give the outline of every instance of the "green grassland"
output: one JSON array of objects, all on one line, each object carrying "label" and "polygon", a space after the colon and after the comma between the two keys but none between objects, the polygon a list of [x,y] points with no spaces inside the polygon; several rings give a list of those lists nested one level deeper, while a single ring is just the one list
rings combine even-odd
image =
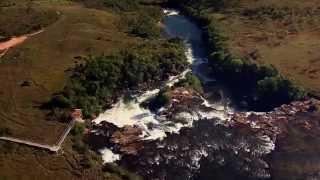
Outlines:
[{"label": "green grassland", "polygon": [[220,7],[214,7],[220,4],[212,1],[214,5],[208,5],[207,1],[203,0],[197,8],[201,9],[201,14],[206,16],[213,21],[215,25],[220,29],[226,39],[226,45],[233,55],[251,60],[260,64],[273,64],[283,75],[316,94],[320,94],[320,45],[319,41],[320,37],[319,31],[320,23],[320,18],[319,1],[315,0],[241,0],[221,1]]}]

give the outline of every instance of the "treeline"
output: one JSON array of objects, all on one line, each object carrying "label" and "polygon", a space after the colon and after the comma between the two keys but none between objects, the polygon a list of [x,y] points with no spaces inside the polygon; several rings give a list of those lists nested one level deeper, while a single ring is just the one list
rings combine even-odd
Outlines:
[{"label": "treeline", "polygon": [[180,8],[184,8],[184,10],[188,10],[188,13],[197,13],[201,11],[201,10],[205,10],[209,9],[218,10],[222,9],[227,6],[234,3],[235,2],[239,0],[165,0],[168,5],[172,7]]},{"label": "treeline", "polygon": [[121,15],[121,23],[122,28],[124,28],[126,32],[130,34],[138,37],[152,39],[159,38],[161,33],[161,27],[157,24],[161,21],[162,15],[161,8],[157,6],[150,5],[146,2],[150,2],[152,1],[140,0],[103,0],[104,6],[111,9],[115,11]]},{"label": "treeline", "polygon": [[139,11],[137,11],[134,15],[130,14],[122,14],[122,23],[123,21],[122,28],[129,34],[142,38],[151,39],[155,39],[160,37],[161,33],[161,28],[158,23],[160,22],[161,18],[161,11],[157,8],[150,8],[151,12]]},{"label": "treeline", "polygon": [[143,38],[154,39],[158,38],[161,33],[161,29],[158,23],[160,22],[162,17],[162,13],[161,9],[157,0],[72,0],[81,3],[85,6],[89,8],[93,8],[111,11],[118,14],[122,18],[119,22],[120,31],[124,31],[131,35]]},{"label": "treeline", "polygon": [[175,75],[181,72],[187,67],[187,63],[182,42],[176,39],[167,40],[145,43],[137,47],[111,55],[91,56],[87,58],[85,64],[78,64],[74,69],[70,81],[62,93],[55,96],[49,104],[51,107],[64,109],[69,108],[81,108],[83,113],[86,118],[90,118],[93,115],[98,115],[102,110],[106,108],[117,100],[117,98],[127,92],[136,91],[143,89],[149,89],[157,85],[168,78],[171,75]]},{"label": "treeline", "polygon": [[219,25],[214,22],[205,11],[209,9],[221,10],[233,1],[215,0],[211,1],[207,0],[193,1],[195,0],[169,0],[169,5],[174,7],[179,8],[192,18],[193,18],[204,28],[204,40],[206,41],[208,48],[209,63],[212,68],[213,74],[228,85],[233,92],[236,99],[244,105],[254,110],[268,110],[278,106],[295,100],[299,100],[305,98],[307,94],[303,89],[294,85],[291,81],[284,77],[271,65],[259,65],[246,59],[233,56],[228,50],[224,44],[227,39],[219,29]]}]

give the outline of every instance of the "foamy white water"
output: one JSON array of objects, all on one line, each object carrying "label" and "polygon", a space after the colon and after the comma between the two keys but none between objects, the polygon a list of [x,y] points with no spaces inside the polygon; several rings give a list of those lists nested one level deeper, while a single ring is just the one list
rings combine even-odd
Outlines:
[{"label": "foamy white water", "polygon": [[[160,117],[155,113],[151,112],[151,111],[140,106],[141,103],[156,96],[160,91],[160,89],[155,89],[150,91],[147,91],[141,95],[135,97],[133,101],[126,103],[124,102],[123,98],[109,109],[99,115],[94,121],[94,122],[98,124],[104,121],[111,123],[120,128],[127,126],[135,126],[140,128],[143,132],[140,138],[147,140],[154,140],[159,139],[161,140],[167,136],[167,133],[178,133],[184,127],[192,127],[194,121],[197,121],[201,119],[208,119],[217,118],[223,121],[228,120],[233,109],[226,107],[220,103],[210,104],[207,100],[203,98],[203,105],[208,108],[212,108],[214,110],[207,112],[202,111],[198,112],[182,112],[177,114],[175,118],[183,120],[183,123],[179,122],[172,122],[172,120],[165,117]],[[197,75],[203,81],[211,81],[213,80],[201,75],[203,74],[198,70],[197,66],[206,63],[207,59],[202,59],[195,56],[190,42],[185,41],[185,48],[186,46],[185,54],[189,63],[193,67],[186,70],[179,75],[170,77],[164,86],[171,87],[176,83],[185,78],[186,74],[191,71]],[[100,150],[103,155],[104,162],[110,162],[118,159],[120,156],[114,154],[108,149]],[[179,15],[178,11],[165,9],[164,12],[167,16]]]},{"label": "foamy white water", "polygon": [[[127,103],[126,104],[122,98],[118,103],[114,104],[112,108],[99,115],[94,121],[94,122],[98,124],[104,121],[111,123],[121,128],[127,125],[140,127],[143,131],[143,138],[149,140],[162,139],[166,137],[166,133],[178,133],[182,127],[192,127],[193,121],[198,120],[201,118],[218,118],[222,120],[227,120],[232,112],[232,110],[227,108],[220,104],[210,104],[207,100],[203,98],[204,102],[203,105],[216,109],[209,112],[202,112],[191,114],[187,114],[189,113],[185,111],[183,119],[187,122],[183,124],[179,123],[173,123],[168,120],[164,120],[158,117],[148,109],[146,109],[140,106],[141,103],[149,99],[155,97],[159,93],[160,89],[153,89],[155,90],[148,91],[137,97],[132,101]],[[207,62],[202,59],[196,58],[194,55],[193,50],[189,42],[185,42],[186,50],[185,52],[188,62],[194,66]],[[170,77],[168,81],[165,84],[165,86],[172,87],[176,83],[185,78],[186,74],[192,70],[188,69],[178,75]],[[174,15],[178,15],[180,12],[172,10],[166,9],[165,8],[164,13],[169,16]],[[150,124],[152,124],[152,128],[148,128]],[[201,74],[199,71],[194,73]]]},{"label": "foamy white water", "polygon": [[110,163],[114,162],[118,160],[120,160],[120,155],[113,153],[110,149],[106,148],[103,149],[99,151],[102,155],[102,159],[104,162],[105,163]]},{"label": "foamy white water", "polygon": [[163,12],[166,16],[171,16],[178,15],[181,13],[179,11],[171,9],[164,9]]}]

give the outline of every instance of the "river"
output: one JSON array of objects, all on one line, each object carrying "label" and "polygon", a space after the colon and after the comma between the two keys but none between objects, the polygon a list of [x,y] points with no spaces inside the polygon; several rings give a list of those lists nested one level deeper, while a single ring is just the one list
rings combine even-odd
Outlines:
[{"label": "river", "polygon": [[[268,165],[264,160],[265,155],[269,154],[275,146],[269,137],[262,137],[246,129],[240,129],[232,127],[228,124],[230,117],[234,112],[236,108],[232,105],[232,102],[225,90],[208,74],[206,53],[201,30],[197,25],[177,11],[171,10],[163,10],[166,15],[163,21],[165,33],[170,38],[178,37],[184,41],[186,48],[186,56],[190,64],[190,68],[178,76],[170,78],[164,85],[171,87],[175,83],[184,78],[187,72],[191,71],[193,74],[197,75],[204,85],[205,89],[204,97],[201,97],[202,101],[199,106],[201,108],[190,109],[177,114],[185,122],[175,121],[161,114],[166,109],[161,109],[157,112],[152,112],[149,110],[141,107],[141,103],[155,96],[161,89],[152,90],[136,97],[134,101],[126,102],[122,99],[110,109],[101,114],[94,121],[98,126],[104,123],[111,124],[94,130],[97,137],[102,138],[103,146],[99,149],[105,163],[109,163],[114,162],[129,169],[147,179],[179,180],[190,179],[232,179],[263,179],[270,178],[270,174],[268,171]],[[110,129],[126,129],[128,126],[141,129],[143,133],[139,137],[139,146],[141,147],[137,153],[133,154],[126,154],[119,151],[119,147],[111,143],[107,138],[110,138]],[[213,98],[212,89],[219,93],[219,98]]]}]

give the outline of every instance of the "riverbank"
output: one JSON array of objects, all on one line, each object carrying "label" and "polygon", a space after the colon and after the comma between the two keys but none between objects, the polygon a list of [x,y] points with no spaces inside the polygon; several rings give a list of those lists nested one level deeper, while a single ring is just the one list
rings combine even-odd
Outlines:
[{"label": "riverbank", "polygon": [[[187,1],[178,1],[171,1],[171,5],[181,9],[203,26],[207,34],[206,39],[217,42],[208,42],[211,49],[209,53],[215,52],[213,63],[217,65],[214,69],[219,74],[231,76],[231,79],[222,78],[221,79],[235,82],[240,81],[250,88],[244,90],[253,93],[258,92],[258,96],[260,95],[259,90],[250,90],[252,78],[241,75],[227,68],[234,69],[238,71],[242,70],[242,74],[257,74],[260,67],[251,66],[249,68],[243,67],[252,64],[259,66],[263,66],[271,72],[274,71],[267,66],[273,65],[284,79],[290,80],[292,87],[297,86],[306,90],[308,93],[318,95],[317,91],[319,78],[316,78],[317,71],[317,53],[320,46],[316,41],[318,35],[314,32],[318,25],[316,15],[318,11],[313,11],[307,16],[307,8],[316,9],[315,2],[304,3],[303,1],[297,1],[289,5],[283,1],[279,2],[268,2],[262,1],[258,3],[251,1],[228,2],[224,1],[216,4],[211,4],[207,1],[194,3]],[[274,81],[272,86],[279,86]],[[240,89],[237,83],[234,88]],[[306,21],[299,21],[302,17]],[[279,101],[276,105],[282,105]],[[237,74],[234,78],[232,74]],[[284,80],[276,80],[279,82]],[[290,11],[295,13],[289,13]]]},{"label": "riverbank", "polygon": [[295,100],[301,100],[307,97],[307,93],[302,87],[295,84],[290,80],[281,74],[271,65],[260,63],[253,61],[249,58],[233,54],[227,43],[229,39],[221,28],[217,20],[213,18],[210,18],[209,14],[202,13],[203,9],[198,9],[196,4],[188,3],[181,3],[177,2],[168,5],[179,8],[201,26],[204,32],[204,39],[208,46],[207,51],[211,68],[211,72],[214,77],[223,82],[232,90],[233,98],[237,100],[238,106],[257,111],[267,111],[283,104],[285,104]]}]

